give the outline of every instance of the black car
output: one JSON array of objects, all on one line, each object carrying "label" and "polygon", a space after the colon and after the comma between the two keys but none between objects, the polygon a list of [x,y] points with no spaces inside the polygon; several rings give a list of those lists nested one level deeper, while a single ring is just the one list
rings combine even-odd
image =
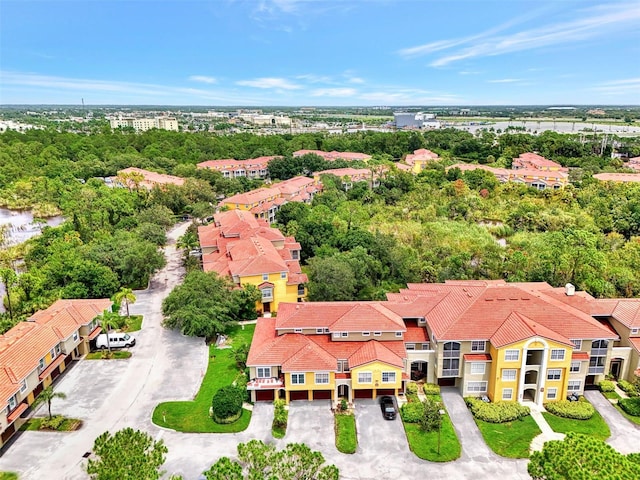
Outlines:
[{"label": "black car", "polygon": [[387,420],[395,420],[397,414],[394,402],[392,397],[388,396],[383,396],[380,400],[380,404],[383,417]]}]

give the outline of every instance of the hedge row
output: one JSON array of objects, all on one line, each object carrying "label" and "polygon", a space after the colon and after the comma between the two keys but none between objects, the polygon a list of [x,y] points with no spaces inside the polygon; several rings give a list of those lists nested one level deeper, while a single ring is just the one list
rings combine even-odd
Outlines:
[{"label": "hedge row", "polygon": [[611,381],[606,380],[602,380],[598,385],[601,391],[604,392],[611,392],[615,391],[615,383]]},{"label": "hedge row", "polygon": [[628,414],[634,416],[640,416],[640,397],[632,397],[634,398],[622,399],[619,400],[618,405]]},{"label": "hedge row", "polygon": [[501,401],[493,403],[488,403],[476,398],[466,397],[465,401],[475,418],[491,423],[503,423],[513,421],[524,417],[530,414],[530,407],[523,406],[516,402],[505,402]]},{"label": "hedge row", "polygon": [[638,392],[635,385],[633,383],[623,380],[619,380],[618,383],[619,388],[629,395],[630,396],[638,396]]},{"label": "hedge row", "polygon": [[438,385],[429,383],[425,383],[423,387],[425,395],[439,395],[440,393],[440,388]]},{"label": "hedge row", "polygon": [[582,420],[587,420],[591,418],[595,412],[594,407],[589,403],[585,401],[572,402],[567,400],[561,400],[559,401],[551,402],[544,404],[545,409],[549,412],[555,415],[566,418]]},{"label": "hedge row", "polygon": [[421,402],[413,402],[409,403],[406,403],[401,407],[400,412],[402,420],[407,423],[419,423],[424,415],[424,404]]}]

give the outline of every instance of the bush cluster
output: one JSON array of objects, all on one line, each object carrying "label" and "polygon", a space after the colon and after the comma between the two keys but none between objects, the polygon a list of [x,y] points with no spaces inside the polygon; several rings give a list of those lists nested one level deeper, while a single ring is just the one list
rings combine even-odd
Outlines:
[{"label": "bush cluster", "polygon": [[634,398],[623,399],[619,400],[618,405],[628,414],[634,416],[640,416],[640,397],[632,397]]},{"label": "bush cluster", "polygon": [[417,384],[414,382],[409,382],[406,386],[405,393],[408,395],[413,395],[417,394],[418,388]]},{"label": "bush cluster", "polygon": [[479,399],[469,397],[464,400],[475,418],[491,423],[503,423],[513,421],[529,415],[530,411],[529,407],[523,406],[516,402],[505,402],[501,401],[493,403],[486,403]]},{"label": "bush cluster", "polygon": [[602,380],[598,385],[602,393],[603,392],[611,392],[615,391],[615,383],[611,381],[607,380]]},{"label": "bush cluster", "polygon": [[419,402],[414,402],[406,403],[401,407],[400,412],[402,420],[407,423],[419,423],[424,415],[424,403],[417,401]]},{"label": "bush cluster", "polygon": [[619,388],[629,395],[630,396],[638,396],[638,392],[635,385],[633,383],[623,380],[619,380],[618,383]]},{"label": "bush cluster", "polygon": [[438,385],[429,383],[425,383],[423,387],[425,395],[439,395],[440,393],[440,388]]},{"label": "bush cluster", "polygon": [[561,417],[582,420],[587,420],[591,418],[595,411],[594,407],[589,403],[585,401],[572,402],[568,400],[559,400],[561,401],[550,402],[543,405],[548,412]]},{"label": "bush cluster", "polygon": [[285,400],[280,399],[276,399],[274,402],[274,418],[273,422],[272,427],[278,429],[286,429],[288,422],[288,412],[285,407]]},{"label": "bush cluster", "polygon": [[60,415],[56,415],[49,418],[45,418],[41,421],[40,428],[41,429],[57,430],[61,427],[64,422],[65,418]]},{"label": "bush cluster", "polygon": [[214,394],[212,401],[212,407],[213,419],[218,423],[229,423],[229,421],[233,421],[241,415],[244,393],[240,388],[230,385],[223,387]]},{"label": "bush cluster", "polygon": [[417,393],[408,393],[407,392],[406,397],[408,403],[419,403],[420,401],[418,396]]}]

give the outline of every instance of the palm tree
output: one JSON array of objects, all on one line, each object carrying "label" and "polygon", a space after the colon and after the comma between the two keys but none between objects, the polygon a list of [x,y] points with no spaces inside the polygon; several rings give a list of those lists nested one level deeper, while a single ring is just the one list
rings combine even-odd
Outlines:
[{"label": "palm tree", "polygon": [[48,414],[50,420],[52,418],[51,409],[51,403],[54,398],[66,399],[66,394],[61,392],[54,392],[52,386],[49,386],[42,391],[35,400],[33,405],[36,406],[46,402],[48,407]]},{"label": "palm tree", "polygon": [[118,328],[120,324],[120,316],[117,314],[108,310],[104,310],[104,312],[98,317],[101,325],[105,330],[107,337],[107,344],[108,352],[111,353],[110,346],[109,333],[110,329],[114,328]]},{"label": "palm tree", "polygon": [[13,288],[17,282],[17,276],[14,270],[10,268],[0,268],[0,280],[4,285],[6,293],[8,306],[9,315],[12,322],[14,317],[11,299],[11,292]]},{"label": "palm tree", "polygon": [[129,308],[129,304],[134,304],[137,298],[133,292],[132,289],[123,287],[114,295],[113,300],[115,303],[120,304],[124,301],[126,306],[127,318],[130,318]]}]

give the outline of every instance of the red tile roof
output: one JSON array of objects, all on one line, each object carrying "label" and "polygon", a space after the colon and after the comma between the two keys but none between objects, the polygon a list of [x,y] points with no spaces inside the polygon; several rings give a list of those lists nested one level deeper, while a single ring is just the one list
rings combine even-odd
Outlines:
[{"label": "red tile roof", "polygon": [[[171,184],[180,186],[185,183],[185,179],[180,177],[149,171],[134,167],[131,167],[118,171],[118,175],[126,175],[132,173],[140,174],[144,179],[139,183],[146,188],[149,189],[156,185],[162,185]],[[133,182],[129,181],[131,187],[133,186]]]},{"label": "red tile roof", "polygon": [[476,362],[491,362],[492,358],[490,354],[485,353],[483,354],[480,353],[476,354],[464,354],[463,357],[465,361]]},{"label": "red tile roof", "polygon": [[349,367],[353,368],[373,362],[378,361],[401,368],[403,368],[403,361],[402,359],[406,357],[406,354],[401,357],[385,346],[386,342],[380,342],[375,340],[371,340],[366,342],[359,342],[363,345],[355,351],[348,359]]},{"label": "red tile roof", "polygon": [[405,331],[406,327],[401,317],[390,310],[379,302],[305,302],[303,303],[281,303],[279,307],[276,328],[281,329],[320,327],[327,327],[332,332],[346,332],[379,331]]},{"label": "red tile roof", "polygon": [[523,315],[513,311],[489,339],[494,347],[498,348],[537,336],[558,342],[572,347],[573,345],[569,339],[546,327],[537,323]]},{"label": "red tile roof", "polygon": [[629,341],[634,349],[639,353],[640,353],[640,337],[631,337],[630,336]]},{"label": "red tile roof", "polygon": [[39,366],[40,359],[44,358],[61,340],[52,328],[32,322],[21,322],[0,337],[0,368],[4,368],[13,383],[18,383]]},{"label": "red tile roof", "polygon": [[282,372],[303,371],[335,371],[337,368],[337,359],[314,343],[310,341],[295,353],[282,362]]},{"label": "red tile roof", "polygon": [[557,163],[535,153],[528,152],[520,154],[518,158],[513,158],[513,168],[530,168],[539,170],[543,170],[551,168],[556,168],[562,171],[569,171]]},{"label": "red tile roof", "polygon": [[28,320],[52,328],[61,340],[66,339],[81,327],[90,323],[105,310],[111,307],[112,303],[111,299],[65,299],[57,301],[45,310],[38,311],[31,316]]},{"label": "red tile roof", "polygon": [[600,181],[623,182],[640,182],[640,174],[630,173],[600,173],[592,176]]},{"label": "red tile roof", "polygon": [[410,343],[412,342],[417,343],[422,343],[429,342],[429,339],[427,335],[427,331],[425,326],[419,326],[415,324],[406,324],[407,331],[404,335],[404,341]]},{"label": "red tile roof", "polygon": [[366,154],[355,152],[338,152],[336,151],[328,152],[317,150],[310,150],[304,149],[293,152],[294,157],[302,156],[308,154],[314,154],[319,156],[323,158],[328,161],[332,161],[337,159],[350,160],[367,160],[371,158],[371,156]]},{"label": "red tile roof", "polygon": [[574,351],[572,354],[571,359],[574,360],[582,361],[586,361],[590,359],[589,353],[588,352]]}]

